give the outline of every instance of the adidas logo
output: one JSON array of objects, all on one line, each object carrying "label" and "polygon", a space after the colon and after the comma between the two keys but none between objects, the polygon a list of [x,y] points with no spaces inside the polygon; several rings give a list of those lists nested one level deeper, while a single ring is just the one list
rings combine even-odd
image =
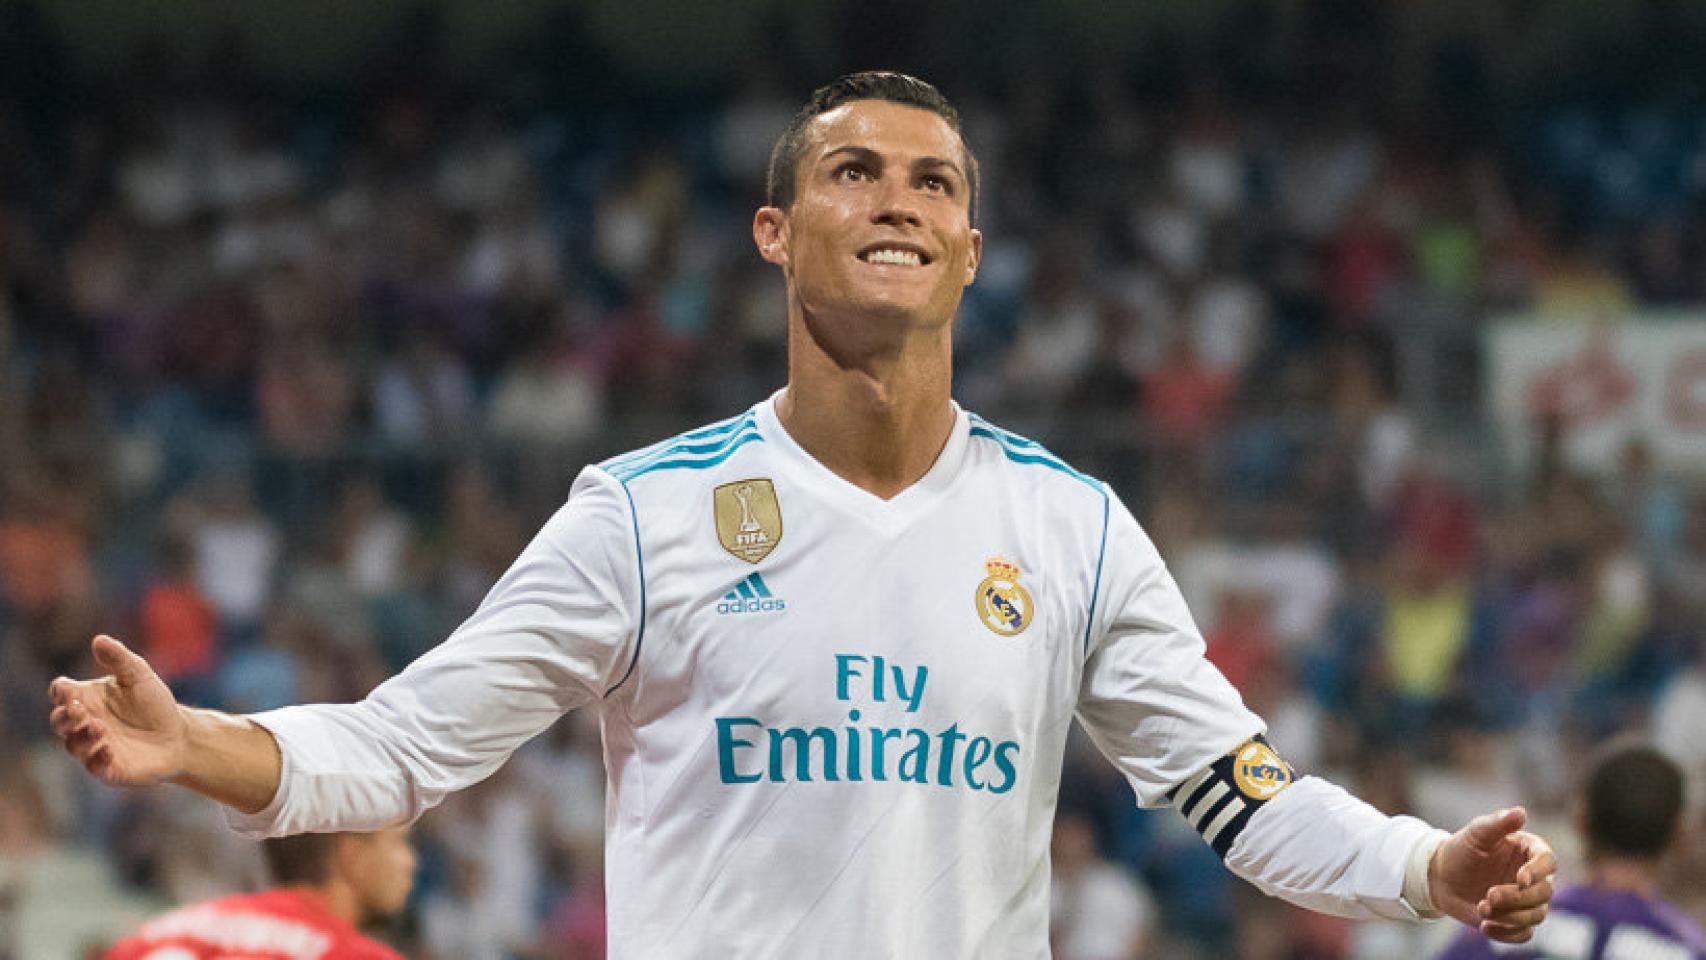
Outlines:
[{"label": "adidas logo", "polygon": [[755,572],[742,580],[723,596],[716,609],[719,614],[749,614],[781,611],[785,609],[785,601],[772,595],[759,573]]}]

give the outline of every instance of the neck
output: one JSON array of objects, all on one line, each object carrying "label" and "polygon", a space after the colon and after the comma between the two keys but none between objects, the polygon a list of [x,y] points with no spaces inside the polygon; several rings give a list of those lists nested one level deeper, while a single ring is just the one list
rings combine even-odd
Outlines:
[{"label": "neck", "polygon": [[367,918],[358,898],[352,888],[346,883],[334,878],[321,884],[299,888],[315,895],[328,912],[354,927],[359,928],[365,925]]},{"label": "neck", "polygon": [[1626,892],[1649,898],[1657,895],[1657,862],[1617,857],[1597,856],[1590,858],[1586,865],[1587,885],[1603,890]]},{"label": "neck", "polygon": [[890,499],[923,477],[938,457],[952,431],[954,415],[950,399],[951,371],[951,325],[909,333],[902,346],[850,360],[838,360],[815,341],[801,322],[795,322],[789,341],[789,384],[776,413],[791,437],[810,455],[843,479],[881,498]]}]

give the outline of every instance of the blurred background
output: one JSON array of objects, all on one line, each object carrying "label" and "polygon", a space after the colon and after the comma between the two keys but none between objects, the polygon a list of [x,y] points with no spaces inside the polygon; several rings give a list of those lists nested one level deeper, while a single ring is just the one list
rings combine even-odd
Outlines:
[{"label": "blurred background", "polygon": [[[985,264],[957,319],[959,400],[1111,482],[1161,545],[1222,667],[1298,769],[1332,776],[1382,808],[1454,827],[1480,811],[1525,802],[1570,864],[1569,793],[1596,744],[1627,733],[1655,738],[1692,772],[1698,814],[1706,795],[1706,79],[1706,4],[1684,0],[1326,0],[790,2],[301,0],[290,4],[0,0],[0,958],[76,958],[164,906],[260,884],[258,854],[188,792],[102,789],[53,747],[44,688],[55,673],[86,674],[89,635],[112,631],[143,651],[187,701],[246,712],[299,701],[356,699],[465,618],[587,463],[742,409],[784,380],[782,280],[750,248],[771,140],[814,87],[851,68],[919,72],[958,103],[984,170]],[[424,867],[392,942],[422,958],[600,958],[603,773],[595,721],[571,715],[487,782],[427,815],[414,833]],[[1059,957],[1413,958],[1450,931],[1355,924],[1295,912],[1235,882],[1176,814],[1140,812],[1110,765],[1076,741],[1063,786],[1055,862]],[[1667,894],[1706,916],[1706,846],[1675,861]]]}]

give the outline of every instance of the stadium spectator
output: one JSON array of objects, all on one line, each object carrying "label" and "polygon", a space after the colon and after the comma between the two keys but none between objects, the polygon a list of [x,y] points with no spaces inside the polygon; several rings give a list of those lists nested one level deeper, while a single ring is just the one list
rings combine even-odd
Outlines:
[{"label": "stadium spectator", "polygon": [[195,684],[209,680],[217,666],[220,653],[217,614],[197,587],[194,577],[193,551],[182,535],[165,535],[159,549],[158,577],[144,592],[138,613],[139,636],[151,662],[159,664],[162,678],[177,688],[186,683]]},{"label": "stadium spectator", "polygon": [[209,480],[204,495],[179,506],[190,526],[194,552],[196,586],[219,616],[221,628],[228,636],[245,637],[257,627],[270,602],[283,546],[276,525],[254,504],[247,475],[223,472]]},{"label": "stadium spectator", "polygon": [[1652,729],[1655,745],[1666,753],[1682,770],[1688,785],[1687,793],[1694,821],[1706,831],[1706,740],[1700,733],[1706,729],[1706,643],[1697,634],[1692,640],[1694,657],[1672,676],[1658,694],[1652,707]]},{"label": "stadium spectator", "polygon": [[394,594],[405,586],[413,565],[414,532],[408,517],[388,503],[378,478],[363,474],[344,482],[333,517],[340,543],[342,580],[364,598],[379,598]]},{"label": "stadium spectator", "polygon": [[1149,893],[1139,882],[1100,855],[1091,821],[1071,809],[1063,809],[1056,814],[1051,853],[1052,874],[1050,947],[1057,960],[1138,960],[1145,956],[1155,932],[1155,906]]},{"label": "stadium spectator", "polygon": [[416,453],[433,449],[454,449],[466,444],[474,436],[479,410],[470,373],[462,360],[439,333],[429,330],[410,334],[397,353],[384,358],[373,378],[372,404],[375,429],[380,439],[398,451]]}]

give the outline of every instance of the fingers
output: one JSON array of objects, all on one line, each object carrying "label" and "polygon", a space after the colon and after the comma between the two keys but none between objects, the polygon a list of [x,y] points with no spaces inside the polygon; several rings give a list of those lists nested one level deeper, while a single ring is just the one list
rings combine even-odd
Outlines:
[{"label": "fingers", "polygon": [[107,699],[115,690],[153,679],[154,673],[145,661],[112,637],[101,635],[93,639],[92,650],[97,666],[109,675],[83,682],[60,676],[50,683],[48,693],[53,706],[49,718],[51,727],[68,752],[96,777],[110,784],[119,772],[112,750]]},{"label": "fingers", "polygon": [[1555,854],[1545,840],[1537,836],[1524,833],[1519,836],[1531,858],[1517,872],[1517,884],[1526,886],[1547,880],[1556,873],[1557,867]]},{"label": "fingers", "polygon": [[1552,881],[1545,880],[1530,886],[1521,888],[1511,885],[1496,886],[1477,907],[1477,912],[1484,920],[1499,924],[1514,925],[1538,923],[1545,915],[1553,894]]},{"label": "fingers", "polygon": [[64,705],[56,707],[50,712],[50,723],[55,734],[62,742],[66,750],[92,774],[105,780],[111,766],[111,756],[107,738],[108,729],[104,722],[92,715],[82,701],[72,700]]},{"label": "fingers", "polygon": [[104,741],[100,741],[90,748],[86,755],[79,758],[90,773],[105,782],[113,783],[113,763],[110,748]]},{"label": "fingers", "polygon": [[1484,919],[1483,925],[1516,929],[1535,926],[1545,919],[1549,912],[1549,905],[1542,905],[1522,910],[1517,910]]},{"label": "fingers", "polygon": [[[123,686],[148,678],[153,673],[147,662],[110,636],[102,634],[94,637],[91,648],[95,662]],[[49,686],[50,698],[55,705],[65,705],[102,681],[78,681],[62,676],[53,680]]]},{"label": "fingers", "polygon": [[78,731],[86,724],[86,713],[79,704],[75,703],[56,707],[50,712],[50,724],[56,737],[64,741]]},{"label": "fingers", "polygon": [[[1541,855],[1530,861],[1519,873],[1518,883],[1494,886],[1477,906],[1477,912],[1482,919],[1479,926],[1482,933],[1492,939],[1509,943],[1524,943],[1532,936],[1532,929],[1546,918],[1553,895],[1551,852],[1539,838],[1535,837],[1542,850]],[[1523,871],[1529,872],[1527,877],[1520,876]]]},{"label": "fingers", "polygon": [[1517,926],[1498,924],[1488,921],[1482,923],[1479,928],[1481,933],[1490,939],[1507,943],[1527,943],[1533,936],[1534,931],[1533,925]]},{"label": "fingers", "polygon": [[1532,834],[1520,833],[1510,838],[1532,856],[1517,872],[1513,882],[1492,886],[1477,906],[1478,915],[1496,922],[1505,922],[1507,915],[1549,904],[1554,892],[1552,878],[1556,867],[1554,854],[1544,840]]},{"label": "fingers", "polygon": [[1483,917],[1498,919],[1498,915],[1509,911],[1522,910],[1545,904],[1551,900],[1554,891],[1551,880],[1547,879],[1525,886],[1506,884],[1493,887],[1478,906],[1478,911]]},{"label": "fingers", "polygon": [[92,772],[97,772],[91,762],[98,754],[106,750],[106,736],[107,730],[104,724],[86,715],[79,716],[72,710],[72,716],[67,723],[67,728],[61,739],[67,751]]},{"label": "fingers", "polygon": [[120,686],[129,686],[149,679],[154,673],[145,660],[113,637],[103,634],[95,637],[92,646],[92,651],[97,664],[109,672]]},{"label": "fingers", "polygon": [[57,678],[50,683],[49,690],[50,699],[57,706],[63,706],[78,698],[81,693],[92,685],[88,682],[72,680],[63,676]]},{"label": "fingers", "polygon": [[1526,810],[1519,806],[1481,816],[1471,820],[1465,828],[1467,840],[1476,848],[1484,850],[1489,849],[1511,834],[1520,830],[1527,822]]},{"label": "fingers", "polygon": [[105,695],[107,680],[91,681],[75,681],[62,677],[52,682],[49,688],[50,701],[55,705],[49,721],[62,709],[69,711],[64,716],[69,716],[73,707],[89,716],[103,716],[106,708]]}]

